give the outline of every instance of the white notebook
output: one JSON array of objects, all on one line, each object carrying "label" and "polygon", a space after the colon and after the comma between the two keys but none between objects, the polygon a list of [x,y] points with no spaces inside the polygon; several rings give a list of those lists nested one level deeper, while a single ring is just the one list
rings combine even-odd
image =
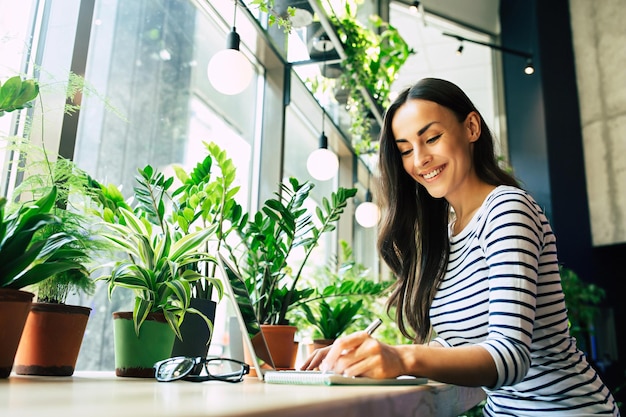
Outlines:
[{"label": "white notebook", "polygon": [[276,370],[259,323],[254,312],[253,305],[243,279],[237,274],[236,270],[225,257],[219,254],[218,262],[223,278],[225,294],[230,297],[238,320],[245,344],[252,359],[252,364],[259,379],[268,383],[300,385],[419,385],[428,383],[427,378],[417,378],[409,376],[387,379],[378,379],[362,377],[348,377],[331,373],[324,373],[320,371]]},{"label": "white notebook", "polygon": [[269,370],[264,372],[264,379],[266,383],[303,385],[422,385],[429,381],[425,378],[419,378],[407,376],[389,379],[379,379],[364,377],[348,377],[331,373],[324,373],[320,371],[297,371],[291,370],[281,371],[282,370],[273,371]]}]

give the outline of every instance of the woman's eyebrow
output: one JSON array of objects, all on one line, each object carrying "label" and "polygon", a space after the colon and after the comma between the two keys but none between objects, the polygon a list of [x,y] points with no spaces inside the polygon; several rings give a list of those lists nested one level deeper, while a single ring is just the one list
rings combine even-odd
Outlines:
[{"label": "woman's eyebrow", "polygon": [[[418,137],[424,134],[433,124],[438,123],[437,121],[432,121],[420,129],[417,133],[417,135]],[[408,140],[403,138],[398,138],[394,141],[397,143],[401,143],[408,142]]]},{"label": "woman's eyebrow", "polygon": [[435,123],[437,123],[437,121],[433,121],[422,127],[418,132],[418,136],[420,136],[424,134],[428,129],[429,127]]}]

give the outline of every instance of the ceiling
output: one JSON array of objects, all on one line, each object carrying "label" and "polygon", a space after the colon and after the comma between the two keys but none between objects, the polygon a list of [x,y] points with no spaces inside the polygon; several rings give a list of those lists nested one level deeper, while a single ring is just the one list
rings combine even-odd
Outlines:
[{"label": "ceiling", "polygon": [[499,30],[499,0],[432,0],[422,2],[424,13],[414,13],[409,10],[408,3],[404,1],[391,1],[390,8],[389,22],[396,27],[407,43],[417,52],[410,57],[402,68],[392,90],[398,91],[425,77],[433,77],[446,79],[460,86],[476,105],[491,128],[495,130],[497,121],[495,98],[493,52],[491,48],[467,42],[463,44],[462,54],[456,53],[461,43],[456,39],[442,34],[449,33],[472,39],[490,43],[494,42],[494,35],[488,32]]},{"label": "ceiling", "polygon": [[[498,35],[500,31],[499,18],[499,8],[500,0],[422,0],[423,9],[428,13],[442,17],[454,22],[464,25],[468,28],[494,35]],[[408,4],[413,3],[406,0],[402,0],[403,3]]]}]

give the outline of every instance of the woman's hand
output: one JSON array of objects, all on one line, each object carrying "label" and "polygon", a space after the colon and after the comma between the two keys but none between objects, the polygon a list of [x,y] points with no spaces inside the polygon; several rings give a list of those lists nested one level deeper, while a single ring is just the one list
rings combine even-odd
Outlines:
[{"label": "woman's hand", "polygon": [[397,350],[393,347],[382,343],[371,337],[364,330],[337,339],[331,346],[317,350],[306,360],[301,369],[310,370],[318,368],[322,370],[348,376],[366,376],[376,378],[382,378],[395,377],[403,374],[403,364]]},{"label": "woman's hand", "polygon": [[307,358],[303,364],[300,369],[303,370],[318,370],[323,360],[331,349],[332,345],[326,347],[317,349]]},{"label": "woman's hand", "polygon": [[497,372],[494,360],[484,347],[475,345],[455,347],[444,347],[435,341],[427,345],[417,344],[390,346],[370,337],[364,330],[337,339],[333,345],[315,351],[307,360],[301,369],[309,370],[318,369],[348,376],[365,376],[373,378],[393,378],[402,375],[410,375],[428,378],[447,383],[469,386],[493,386],[497,380]]}]

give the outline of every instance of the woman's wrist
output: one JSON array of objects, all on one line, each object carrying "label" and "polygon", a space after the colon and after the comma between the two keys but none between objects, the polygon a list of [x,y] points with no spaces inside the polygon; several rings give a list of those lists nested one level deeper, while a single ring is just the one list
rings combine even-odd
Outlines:
[{"label": "woman's wrist", "polygon": [[426,346],[422,345],[398,345],[396,347],[402,368],[400,373],[404,375],[423,376],[420,371],[424,368],[420,364],[420,358],[424,355],[423,351]]}]

